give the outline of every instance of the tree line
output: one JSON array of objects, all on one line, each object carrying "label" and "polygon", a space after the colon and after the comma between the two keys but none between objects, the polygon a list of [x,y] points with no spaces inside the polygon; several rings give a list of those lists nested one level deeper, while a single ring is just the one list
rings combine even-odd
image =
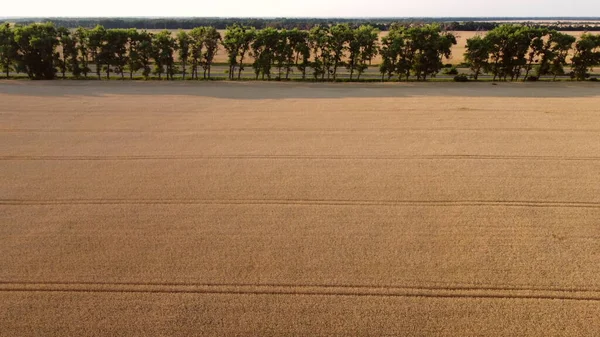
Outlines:
[{"label": "tree line", "polygon": [[578,80],[583,80],[589,77],[593,66],[600,65],[600,35],[584,34],[578,40],[573,36],[546,28],[538,28],[519,25],[504,25],[491,30],[484,36],[476,36],[467,40],[465,59],[473,73],[474,80],[482,73],[490,73],[494,80],[517,80],[521,77],[525,80],[536,80],[545,75],[553,76],[554,80],[558,76],[565,75],[565,68],[568,64],[568,56],[572,52],[570,76]]},{"label": "tree line", "polygon": [[[177,73],[185,79],[211,78],[211,70],[221,45],[227,54],[228,76],[230,80],[241,79],[244,69],[250,66],[256,79],[289,79],[291,73],[298,72],[303,79],[324,80],[338,80],[340,69],[346,69],[352,80],[359,80],[377,55],[381,56],[379,70],[382,80],[424,80],[436,76],[444,66],[443,60],[450,57],[452,46],[457,44],[455,36],[438,24],[414,26],[396,25],[390,28],[389,34],[379,39],[379,29],[370,25],[353,26],[347,23],[331,25],[316,26],[309,30],[266,28],[262,29],[236,24],[229,26],[223,36],[215,27],[203,26],[173,34],[167,30],[155,33],[134,29],[107,29],[103,27],[69,29],[55,26],[51,23],[35,23],[27,25],[0,24],[0,68],[8,78],[11,72],[24,73],[31,79],[52,79],[71,75],[77,78],[86,78],[90,76],[110,78],[112,73],[124,78],[126,72],[131,79],[138,74],[147,79],[153,76],[172,80]],[[465,58],[476,80],[481,73],[490,73],[495,79],[512,80],[527,79],[544,75],[563,76],[569,53],[573,53],[571,66],[573,78],[580,80],[587,78],[592,67],[600,63],[600,36],[585,34],[577,41],[571,36],[553,30],[516,25],[503,25],[492,30],[484,36],[477,36],[468,40]]]},{"label": "tree line", "polygon": [[[182,73],[184,78],[189,74],[192,79],[199,78],[199,69],[203,69],[203,78],[210,77],[210,71],[221,40],[219,32],[214,27],[197,27],[188,32],[180,31],[175,37],[167,30],[155,34],[134,29],[105,29],[102,25],[89,29],[80,27],[75,30],[70,30],[64,27],[57,28],[52,23],[35,24],[11,27],[8,23],[0,26],[0,68],[8,77],[10,72],[26,73],[30,79],[53,79],[60,73],[64,79],[68,72],[75,77],[87,78],[93,71],[99,80],[104,73],[109,79],[111,72],[119,74],[123,79],[127,70],[131,79],[137,72],[147,79],[151,74],[171,80],[176,73]],[[175,60],[175,53],[179,54],[181,70]]]}]

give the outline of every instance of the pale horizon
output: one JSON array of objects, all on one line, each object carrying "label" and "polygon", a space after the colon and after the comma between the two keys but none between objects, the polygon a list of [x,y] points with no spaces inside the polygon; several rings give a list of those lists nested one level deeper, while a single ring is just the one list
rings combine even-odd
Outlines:
[{"label": "pale horizon", "polygon": [[551,0],[532,0],[528,1],[506,0],[502,2],[492,3],[476,0],[446,1],[438,0],[406,2],[402,1],[384,0],[368,5],[363,1],[350,2],[338,0],[321,1],[315,0],[305,0],[301,6],[294,2],[284,2],[273,0],[257,0],[252,2],[237,0],[202,3],[184,0],[165,8],[152,6],[148,2],[107,0],[100,6],[81,6],[80,2],[73,0],[60,0],[52,2],[34,0],[26,3],[12,2],[5,4],[0,12],[0,17],[6,18],[27,17],[171,17],[278,18],[404,18],[416,17],[439,18],[464,17],[534,17],[538,18],[565,17],[593,18],[600,16],[600,0],[574,0],[570,2]]}]

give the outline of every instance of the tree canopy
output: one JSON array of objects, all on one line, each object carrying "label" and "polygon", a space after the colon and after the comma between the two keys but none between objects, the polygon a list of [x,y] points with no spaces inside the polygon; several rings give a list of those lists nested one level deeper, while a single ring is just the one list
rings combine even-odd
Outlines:
[{"label": "tree canopy", "polygon": [[[383,80],[426,80],[439,74],[451,56],[452,47],[458,43],[456,37],[441,24],[431,24],[410,26],[399,24],[391,26],[388,34],[380,38],[378,27],[366,24],[358,26],[348,23],[314,26],[310,30],[266,28],[260,29],[235,23],[227,28],[223,37],[215,27],[203,26],[175,33],[165,29],[155,34],[144,30],[102,27],[69,29],[55,26],[51,23],[34,23],[27,25],[0,24],[0,69],[8,78],[13,72],[26,73],[30,79],[54,79],[59,73],[62,78],[69,76],[86,78],[90,73],[95,73],[98,79],[117,76],[124,80],[126,72],[132,79],[139,71],[146,80],[153,74],[160,79],[173,80],[178,73],[184,79],[200,79],[199,70],[203,70],[202,79],[211,78],[211,70],[218,52],[227,54],[228,76],[230,80],[241,79],[245,67],[251,65],[255,78],[285,80],[297,70],[304,80],[309,75],[314,80],[337,80],[346,68],[350,80],[360,80],[376,56],[380,55],[379,71]],[[589,77],[594,66],[600,65],[600,35],[584,34],[578,41],[572,36],[551,29],[514,24],[499,25],[486,34],[467,39],[464,57],[473,78],[477,80],[482,74],[490,74],[494,80],[534,80],[544,76],[560,77],[566,74],[565,67],[571,64],[571,78],[581,81]]]}]

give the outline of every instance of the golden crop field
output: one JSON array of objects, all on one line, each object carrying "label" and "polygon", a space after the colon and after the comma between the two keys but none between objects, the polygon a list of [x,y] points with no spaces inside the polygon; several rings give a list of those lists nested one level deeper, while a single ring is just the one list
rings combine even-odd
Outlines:
[{"label": "golden crop field", "polygon": [[240,82],[1,81],[0,90],[1,145],[0,258],[0,336],[349,336],[354,335],[491,336],[600,336],[600,173],[600,91],[596,83],[449,83],[351,84]]}]

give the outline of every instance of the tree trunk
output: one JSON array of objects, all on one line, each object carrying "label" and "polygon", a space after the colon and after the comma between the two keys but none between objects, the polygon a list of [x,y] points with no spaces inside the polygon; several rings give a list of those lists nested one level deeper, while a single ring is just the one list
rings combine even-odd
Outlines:
[{"label": "tree trunk", "polygon": [[524,77],[523,79],[524,83],[527,79],[529,75],[532,65],[530,64],[528,64],[526,68],[526,72]]},{"label": "tree trunk", "polygon": [[107,80],[110,79],[110,66],[108,65],[107,64],[106,75]]}]

